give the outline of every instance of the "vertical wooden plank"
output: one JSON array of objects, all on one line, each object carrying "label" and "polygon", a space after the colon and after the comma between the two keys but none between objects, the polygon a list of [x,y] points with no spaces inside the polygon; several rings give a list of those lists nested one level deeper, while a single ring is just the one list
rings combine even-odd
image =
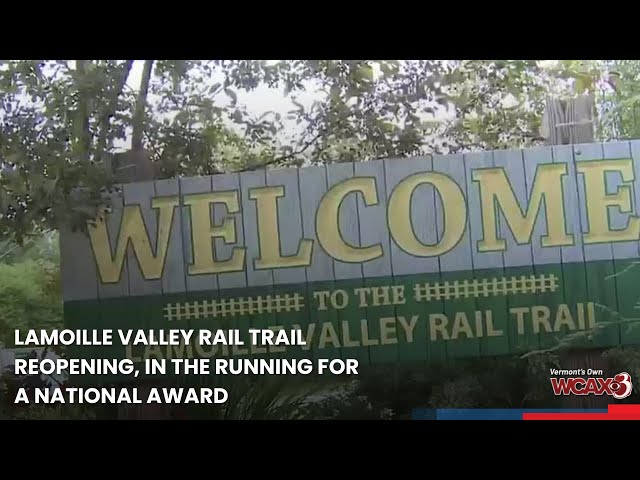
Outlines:
[{"label": "vertical wooden plank", "polygon": [[[574,145],[574,157],[576,162],[595,161],[600,160],[604,158],[603,146],[599,143],[587,144]],[[613,257],[611,244],[607,243],[601,244],[585,244],[584,249],[585,261],[590,262],[600,260],[604,260],[611,261]],[[589,231],[589,226],[587,214],[587,194],[582,173],[578,175],[578,186],[579,206],[580,216],[585,233]]]},{"label": "vertical wooden plank", "polygon": [[[255,260],[260,257],[260,233],[258,227],[257,201],[250,198],[252,189],[267,186],[266,177],[266,170],[257,170],[240,173],[240,179],[241,203],[246,253],[247,286],[257,288],[248,288],[238,294],[242,297],[274,295],[273,281],[274,279],[273,270],[260,270],[255,268]],[[251,328],[264,329],[277,325],[275,318],[275,311],[268,313],[251,312],[243,317],[243,321],[248,322]]]},{"label": "vertical wooden plank", "polygon": [[[544,203],[540,207],[540,211],[536,219],[533,231],[531,247],[532,251],[532,259],[534,265],[557,264],[561,263],[560,248],[556,247],[552,248],[548,248],[542,247],[541,238],[547,234],[546,211],[547,207],[554,208],[554,205],[547,205],[548,200],[545,198]],[[544,147],[546,148],[536,148],[524,150],[523,155],[525,178],[527,205],[531,202],[531,195],[538,170],[545,165],[553,163],[553,159],[552,148]],[[565,211],[566,225],[570,214]]]},{"label": "vertical wooden plank", "polygon": [[[622,212],[620,208],[609,208],[609,214],[610,228],[613,230],[622,230],[628,227],[630,215],[638,215],[638,210],[634,195],[634,187],[623,180],[622,175],[617,172],[608,172],[606,176],[607,193],[613,194],[621,189],[626,189],[630,191],[631,203],[631,212]],[[605,159],[624,160],[631,159],[630,142],[610,142],[603,144],[603,155]],[[634,258],[638,258],[638,241],[616,242],[612,242],[612,253],[614,260],[618,260]]]},{"label": "vertical wooden plank", "polygon": [[64,302],[79,300],[92,300],[98,298],[98,285],[99,279],[91,245],[88,236],[80,231],[72,232],[70,228],[61,228],[59,235],[59,243],[61,263],[61,272],[62,294]]},{"label": "vertical wooden plank", "polygon": [[[155,194],[155,185],[153,181],[130,184],[125,184],[123,188],[124,198],[124,205],[140,206],[145,227],[153,253],[157,253],[157,236],[158,228],[157,211],[151,208],[151,200]],[[130,248],[127,254],[127,260],[129,268],[129,293],[133,296],[158,294],[162,292],[162,280],[145,280],[142,273],[137,257],[132,248]]]},{"label": "vertical wooden plank", "polygon": [[[309,286],[306,282],[301,282],[296,284],[282,284],[274,285],[274,293],[277,295],[287,295],[291,298],[298,299],[302,299],[298,304],[296,299],[292,303],[299,306],[301,308],[293,308],[275,313],[275,322],[286,330],[300,330],[302,333],[302,338],[306,339],[310,327],[312,304],[309,298],[308,291]],[[310,335],[308,345],[300,346],[286,346],[286,352],[283,356],[287,358],[313,358],[313,353],[312,348],[314,344],[314,338]],[[318,331],[314,328],[315,339],[317,340]]]},{"label": "vertical wooden plank", "polygon": [[[486,339],[487,350],[492,352],[497,349],[503,353],[505,347],[521,351],[538,347],[539,343],[537,336],[532,334],[527,328],[523,329],[514,323],[513,317],[509,312],[514,308],[520,308],[532,304],[532,297],[526,294],[526,284],[522,277],[529,278],[534,273],[531,243],[539,240],[532,235],[530,242],[518,243],[501,207],[495,198],[493,207],[496,213],[497,230],[499,237],[505,241],[506,247],[502,254],[504,261],[504,269],[497,269],[492,277],[487,277],[487,281],[495,281],[500,291],[495,294],[490,308],[494,325],[503,335]],[[514,197],[522,214],[527,214],[528,200],[523,153],[521,150],[501,150],[493,152],[492,166],[502,170],[510,186],[508,193]],[[483,306],[486,301],[482,300]]]},{"label": "vertical wooden plank", "polygon": [[318,300],[314,297],[314,293],[334,289],[334,266],[331,257],[326,253],[317,240],[316,225],[316,213],[318,205],[328,189],[326,166],[311,166],[298,170],[299,177],[301,209],[303,213],[302,223],[304,237],[314,240],[311,266],[306,269],[306,275],[309,283],[306,285],[308,321],[306,325],[304,319],[300,319],[300,325],[304,330],[304,334],[313,339],[311,346],[306,352],[307,356],[314,358],[341,357],[341,350],[331,346],[327,349],[319,349],[319,339],[325,322],[332,325],[339,333],[341,327],[338,321],[337,311],[333,309],[320,310]]},{"label": "vertical wooden plank", "polygon": [[[614,264],[615,278],[609,278],[609,282],[615,282],[617,306],[614,316],[616,320],[622,322],[619,326],[620,343],[626,343],[628,338],[638,337],[640,332],[638,326],[638,305],[640,298],[637,287],[640,283],[640,268],[638,268],[638,238],[636,241],[620,242],[612,242],[612,252]],[[626,188],[631,196],[631,212],[622,212],[620,208],[609,208],[610,229],[615,230],[625,230],[629,224],[630,217],[639,215],[638,204],[635,197],[635,192],[638,181],[635,175],[639,174],[634,171],[634,182],[630,185],[624,181],[620,173],[609,172],[606,176],[607,193],[612,194]],[[606,159],[632,159],[631,143],[627,142],[610,142],[603,145],[603,154]]]},{"label": "vertical wooden plank", "polygon": [[[351,245],[357,246],[361,246],[360,240],[358,215],[356,199],[356,193],[350,193],[343,201],[339,210],[339,219],[338,224],[340,233],[345,242]],[[330,189],[338,184],[354,177],[354,162],[332,164],[327,167],[327,174],[328,188]],[[334,259],[334,272],[336,280],[363,278],[362,265],[359,263],[346,263]],[[331,226],[327,226],[324,228],[331,228]]]},{"label": "vertical wooden plank", "polygon": [[[217,276],[213,274],[189,275],[188,265],[193,264],[193,240],[191,230],[192,226],[191,221],[191,212],[189,204],[181,207],[183,242],[186,271],[186,286],[187,292],[194,292],[207,290],[218,291],[218,285]],[[210,176],[204,176],[202,177],[189,177],[180,179],[180,192],[183,198],[187,195],[199,193],[207,193],[212,191],[212,180]],[[210,205],[211,219],[213,222],[213,207]]]},{"label": "vertical wooden plank", "polygon": [[[116,249],[118,243],[123,211],[124,198],[122,193],[115,193],[110,196],[110,201],[111,209],[106,218],[106,223],[112,255],[115,256]],[[113,284],[104,284],[98,279],[98,289],[100,298],[109,298],[125,296],[129,295],[129,253],[124,258],[120,281]],[[127,251],[132,250],[128,246]],[[137,267],[132,264],[132,268]]]},{"label": "vertical wooden plank", "polygon": [[[582,234],[586,229],[580,214],[579,183],[580,179],[577,173],[572,145],[560,145],[552,147],[553,163],[564,163],[567,167],[567,174],[563,178],[563,198],[567,232],[573,236],[573,245],[560,247],[560,268],[562,295],[565,304],[577,313],[579,308],[584,309],[585,302],[589,301],[586,272],[584,261],[584,248]],[[577,327],[581,326],[576,314]],[[544,347],[548,345],[545,338]]]},{"label": "vertical wooden plank", "polygon": [[[171,328],[183,328],[187,329],[202,328],[203,318],[207,316],[209,312],[198,307],[202,301],[210,302],[219,298],[219,292],[217,274],[207,274],[193,275],[189,274],[189,267],[194,261],[193,247],[192,218],[191,206],[185,203],[185,198],[192,194],[210,193],[212,189],[212,176],[207,176],[179,178],[179,189],[181,197],[181,220],[184,262],[185,266],[186,290],[185,294],[168,299],[166,303],[183,303],[182,310],[186,314],[175,323]],[[209,205],[209,225],[205,225],[205,229],[213,224],[213,205]],[[177,380],[180,384],[185,381],[181,375]],[[213,249],[213,239],[209,248]]]},{"label": "vertical wooden plank", "polygon": [[[462,237],[456,247],[438,258],[441,273],[431,281],[442,284],[469,281],[473,275],[473,265],[471,251],[471,239],[468,218],[468,214],[465,218],[465,229]],[[431,314],[446,316],[448,324],[448,331],[452,332],[457,312],[463,312],[468,321],[472,317],[476,308],[475,298],[447,298],[446,294],[438,301],[433,301],[428,307],[429,328],[431,331],[431,322],[437,322],[435,318],[431,318]],[[436,155],[432,157],[433,171],[446,175],[458,185],[466,199],[466,174],[463,155]],[[435,219],[428,219],[435,226],[438,242],[442,239],[446,229],[445,214],[445,209],[449,207],[437,191],[433,188]],[[430,343],[429,357],[432,361],[446,358],[448,350],[448,341],[435,341],[429,332]],[[456,356],[457,350],[453,349],[452,355]],[[465,201],[465,212],[469,209]],[[452,341],[457,344],[457,339]]]},{"label": "vertical wooden plank", "polygon": [[[244,247],[245,234],[242,219],[241,199],[239,177],[238,173],[232,173],[212,176],[212,190],[217,192],[228,191],[236,191],[238,196],[238,205],[240,212],[236,214],[230,214],[225,205],[218,203],[214,204],[213,208],[215,225],[221,225],[225,218],[232,217],[235,225],[236,240],[235,244],[228,244],[221,238],[214,239],[214,246],[217,256],[222,260],[226,260],[232,257],[234,247]],[[218,275],[218,287],[221,291],[225,289],[247,287],[247,281],[246,266],[244,271],[238,272],[226,273]],[[251,260],[245,256],[245,263]]]},{"label": "vertical wooden plank", "polygon": [[[465,208],[467,212],[466,220],[466,227],[462,237],[456,247],[439,257],[440,267],[441,272],[468,271],[473,271],[472,248],[469,221],[468,203],[466,187],[467,179],[463,155],[435,155],[432,160],[434,171],[445,175],[455,182],[461,188],[466,201]],[[435,216],[435,223],[437,227],[438,237],[439,241],[444,233],[444,216],[443,212],[446,207],[443,202],[439,194],[433,188]],[[430,224],[434,220],[428,219],[426,224]]]},{"label": "vertical wooden plank", "polygon": [[[129,287],[129,254],[131,247],[127,245],[119,283],[113,284],[104,284],[98,279],[98,289],[100,301],[90,306],[84,304],[81,308],[84,314],[84,319],[80,318],[81,322],[91,318],[91,327],[97,329],[111,328],[110,329],[118,328],[120,324],[136,325],[135,319],[131,317],[123,307],[123,303],[130,294]],[[118,246],[123,212],[124,204],[124,186],[121,186],[122,191],[110,193],[109,198],[110,210],[106,217],[106,224],[112,258],[114,258]],[[90,352],[87,347],[78,347],[78,358],[89,358],[94,357],[105,358],[108,352],[102,349],[98,352]]]},{"label": "vertical wooden plank", "polygon": [[478,252],[478,244],[483,238],[482,214],[480,200],[480,190],[478,182],[474,181],[471,174],[475,170],[492,168],[493,164],[493,152],[481,152],[479,153],[464,154],[464,159],[466,174],[467,199],[470,228],[472,256],[474,270],[478,270],[486,268],[495,268],[498,266],[504,266],[503,256],[502,252]]},{"label": "vertical wooden plank", "polygon": [[316,227],[316,210],[322,198],[327,191],[327,178],[326,167],[322,166],[312,166],[298,170],[299,176],[301,210],[303,214],[302,222],[304,238],[312,239],[314,243],[311,266],[306,269],[306,273],[308,281],[334,281],[334,271],[332,259],[322,248],[317,240]]},{"label": "vertical wooden plank", "polygon": [[[361,243],[357,203],[357,197],[362,194],[353,192],[344,198],[339,209],[338,228],[342,239],[349,244],[355,246],[363,246],[366,242]],[[349,294],[353,294],[353,289],[363,286],[363,268],[361,263],[346,263],[334,259],[334,273],[336,281],[335,288],[344,288]],[[352,298],[346,308],[338,310],[337,315],[338,325],[341,331],[346,328],[354,332],[362,328],[363,313]],[[333,164],[327,167],[327,175],[328,189],[354,177],[355,171],[353,162]],[[370,360],[367,347],[358,347],[351,349],[343,349],[340,355],[356,359],[363,364],[368,364]],[[323,228],[333,228],[330,224]],[[369,323],[365,322],[366,329]],[[343,280],[350,280],[348,283]]]},{"label": "vertical wooden plank", "polygon": [[[546,211],[548,207],[557,208],[553,205],[549,204],[550,200],[545,197],[538,213],[533,229],[531,248],[533,268],[528,271],[523,271],[524,275],[533,273],[538,280],[531,284],[534,288],[541,285],[542,290],[538,288],[531,296],[531,305],[537,306],[536,315],[538,311],[547,312],[539,308],[544,306],[550,314],[548,327],[546,322],[538,322],[534,328],[539,328],[539,342],[540,348],[549,348],[556,345],[558,333],[555,317],[558,306],[564,302],[564,295],[562,287],[563,271],[562,272],[560,247],[542,247],[542,238],[548,231]],[[552,148],[545,147],[524,150],[524,162],[525,186],[527,205],[531,205],[533,188],[541,181],[537,177],[540,168],[553,162]],[[562,326],[562,334],[575,333]],[[571,311],[575,311],[575,305],[569,305]],[[565,211],[565,226],[567,216]]]},{"label": "vertical wooden plank", "polygon": [[392,275],[391,264],[389,228],[386,221],[387,205],[387,198],[384,163],[380,161],[372,161],[368,162],[359,162],[355,164],[355,176],[370,178],[375,181],[378,203],[374,205],[366,205],[362,195],[357,196],[357,212],[359,220],[359,235],[363,245],[374,245],[378,244],[382,247],[383,256],[375,260],[363,263],[363,273],[365,278],[380,277],[388,277]]},{"label": "vertical wooden plank", "polygon": [[[525,171],[523,161],[523,152],[520,150],[503,150],[494,152],[494,166],[503,170],[510,185],[513,194],[520,208],[521,212],[526,213],[528,205],[528,197],[526,188]],[[498,228],[500,238],[505,240],[506,244],[506,249],[503,253],[504,263],[504,267],[514,267],[525,266],[529,267],[533,265],[532,247],[532,243],[540,243],[539,238],[532,235],[529,243],[518,244],[503,212],[501,208],[496,207]],[[544,211],[541,211],[538,218],[545,217]]]},{"label": "vertical wooden plank", "polygon": [[[390,238],[387,222],[387,197],[384,164],[381,160],[355,163],[355,176],[369,178],[375,181],[377,196],[377,204],[367,206],[362,195],[358,195],[357,204],[361,242],[366,245],[380,245],[384,256],[377,259],[363,264],[364,283],[363,288],[368,289],[364,295],[366,305],[364,309],[359,305],[362,319],[366,319],[373,338],[380,338],[380,344],[369,347],[369,355],[372,363],[394,362],[398,360],[399,351],[406,355],[414,352],[414,344],[407,344],[402,334],[403,330],[397,328],[396,313],[391,293],[394,282],[391,269]],[[384,325],[382,330],[380,326],[381,317]],[[398,343],[402,343],[400,349]]]},{"label": "vertical wooden plank", "polygon": [[242,202],[242,214],[245,234],[246,254],[247,286],[260,286],[273,285],[273,274],[271,270],[258,270],[254,268],[254,260],[260,257],[259,243],[258,220],[257,216],[256,201],[250,199],[249,196],[251,189],[266,186],[266,174],[265,169],[240,173],[241,200]]},{"label": "vertical wooden plank", "polygon": [[[640,216],[640,147],[640,140],[633,140],[629,142],[630,152],[631,157],[633,161],[634,173],[634,180],[633,184],[634,196],[635,213]],[[638,244],[639,250],[640,252],[640,244]]]},{"label": "vertical wooden plank", "polygon": [[[177,293],[186,291],[185,263],[182,230],[182,213],[180,207],[176,207],[174,211],[164,269],[161,283],[162,283],[162,293]],[[158,197],[180,196],[180,192],[178,179],[164,179],[155,182],[155,192]]]},{"label": "vertical wooden plank", "polygon": [[552,147],[553,163],[565,163],[567,166],[567,174],[563,178],[563,190],[564,208],[566,219],[567,232],[573,236],[574,244],[570,246],[563,246],[560,250],[561,259],[562,263],[584,262],[584,248],[582,236],[584,219],[582,218],[578,186],[580,178],[577,172],[573,152],[573,147],[570,145],[561,145]]},{"label": "vertical wooden plank", "polygon": [[[157,295],[162,293],[162,279],[154,280],[145,280],[135,252],[131,246],[127,254],[127,261],[129,277],[129,295],[139,297],[133,301],[129,298],[116,302],[114,309],[105,309],[105,315],[112,314],[107,317],[109,325],[119,325],[115,328],[123,328],[123,321],[130,325],[135,324],[141,329],[153,329],[159,327],[153,314],[153,302],[149,295]],[[150,181],[135,183],[131,183],[123,185],[124,206],[140,206],[144,226],[153,254],[157,254],[158,223],[159,211],[151,208],[151,201],[155,194],[155,181]],[[171,326],[164,323],[165,328]]]},{"label": "vertical wooden plank", "polygon": [[[507,309],[504,295],[493,293],[484,282],[489,282],[493,286],[493,279],[502,277],[504,273],[504,261],[502,252],[478,252],[478,245],[484,236],[482,218],[481,200],[479,183],[473,180],[473,170],[493,168],[493,152],[481,152],[477,153],[464,154],[463,158],[465,169],[465,183],[470,235],[470,241],[473,270],[473,280],[482,281],[480,290],[475,295],[475,311],[470,311],[471,306],[467,307],[468,322],[472,322],[476,311],[485,316],[487,311],[491,311],[493,323],[503,324]],[[477,339],[466,340],[462,354],[470,355],[501,348],[505,341],[502,336],[488,337],[488,332],[483,332],[483,336]],[[498,329],[504,334],[504,329]]]},{"label": "vertical wooden plank", "polygon": [[[437,241],[435,210],[434,201],[434,187],[430,184],[423,184],[415,189],[412,197],[410,210],[402,213],[409,216],[415,236],[422,242],[429,245],[435,245]],[[431,157],[418,157],[414,158],[390,159],[384,160],[385,178],[388,200],[392,196],[395,190],[402,181],[414,174],[432,171],[432,162]],[[438,257],[416,257],[404,251],[391,239],[391,260],[393,275],[397,276],[439,272]]]},{"label": "vertical wooden plank", "polygon": [[[601,244],[584,244],[585,265],[588,299],[598,305],[596,316],[598,327],[594,332],[593,339],[595,346],[605,346],[614,345],[619,342],[620,331],[619,324],[603,325],[607,321],[616,320],[612,313],[618,310],[615,285],[615,281],[611,280],[615,273],[613,262],[613,251],[611,242]],[[576,162],[598,161],[604,158],[603,145],[598,143],[574,145],[574,158]],[[589,192],[586,191],[583,175],[579,175],[578,188],[580,211],[584,232],[590,231],[587,214],[587,204]]]},{"label": "vertical wooden plank", "polygon": [[[281,256],[293,256],[299,253],[301,242],[304,238],[302,222],[302,214],[300,204],[300,194],[297,168],[285,168],[287,169],[268,170],[266,180],[268,186],[282,186],[284,191],[284,197],[278,198],[277,202],[278,208],[278,226],[280,237]],[[306,267],[274,269],[273,280],[275,284],[292,284],[306,282]]]},{"label": "vertical wooden plank", "polygon": [[[629,316],[629,322],[621,327],[621,343],[626,345],[640,343],[640,322],[638,321],[639,313],[638,308],[640,301],[634,301],[631,296],[630,298],[625,299],[625,303],[634,304],[634,314]],[[630,152],[633,161],[634,173],[633,191],[634,193],[634,215],[640,215],[640,140],[633,140],[629,142]],[[637,275],[640,270],[640,261],[636,260],[632,260],[632,264],[628,266],[628,271],[624,275],[629,274],[628,280],[631,284],[631,275]],[[636,243],[636,245],[640,254],[640,243]]]},{"label": "vertical wooden plank", "polygon": [[[300,196],[298,172],[298,168],[288,168],[284,169],[271,169],[266,171],[266,182],[268,186],[282,186],[284,196],[277,199],[277,210],[278,228],[280,239],[280,252],[282,256],[293,256],[303,252],[302,246],[303,235],[302,214],[300,204]],[[274,295],[289,296],[297,294],[304,295],[304,289],[298,286],[306,284],[306,269],[310,265],[292,268],[273,269]],[[285,311],[276,311],[274,317],[274,325],[289,331],[296,325],[300,324],[299,316],[305,312]],[[287,347],[286,352],[281,352],[283,357],[299,356],[303,353],[299,347]]]}]

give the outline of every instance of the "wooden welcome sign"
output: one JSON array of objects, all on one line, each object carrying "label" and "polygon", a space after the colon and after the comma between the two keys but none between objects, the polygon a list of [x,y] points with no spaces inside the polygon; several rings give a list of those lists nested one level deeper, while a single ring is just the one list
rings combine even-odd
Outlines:
[{"label": "wooden welcome sign", "polygon": [[337,164],[126,184],[104,221],[91,228],[89,234],[63,232],[61,236],[62,266],[66,323],[69,328],[217,329],[238,328],[302,329],[306,347],[208,347],[199,345],[120,347],[107,355],[134,359],[231,356],[341,357],[358,359],[362,363],[426,361],[456,357],[516,353],[551,348],[565,342],[584,347],[637,343],[640,335],[633,326],[640,289],[639,246],[640,142],[619,142]]}]

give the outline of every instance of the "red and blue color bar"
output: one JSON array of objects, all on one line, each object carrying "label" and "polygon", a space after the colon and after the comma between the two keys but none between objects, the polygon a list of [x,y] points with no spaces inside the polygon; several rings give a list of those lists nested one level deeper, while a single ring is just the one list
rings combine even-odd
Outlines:
[{"label": "red and blue color bar", "polygon": [[609,405],[607,410],[592,410],[584,409],[580,410],[522,409],[415,409],[411,418],[417,420],[640,420],[640,405]]},{"label": "red and blue color bar", "polygon": [[640,420],[640,404],[628,404],[626,405],[609,405],[607,411],[599,412],[594,412],[570,413],[565,411],[553,413],[523,412],[522,420]]}]

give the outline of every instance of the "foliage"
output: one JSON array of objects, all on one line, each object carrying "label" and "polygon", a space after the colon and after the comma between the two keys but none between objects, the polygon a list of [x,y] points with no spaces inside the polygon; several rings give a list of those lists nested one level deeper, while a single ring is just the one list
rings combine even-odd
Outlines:
[{"label": "foliage", "polygon": [[[320,377],[262,376],[258,375],[228,376],[208,377],[202,381],[213,388],[224,388],[228,393],[230,401],[214,406],[191,404],[177,405],[174,410],[173,416],[179,419],[236,420],[266,420],[301,419],[306,417],[308,399],[328,388],[326,380]],[[202,387],[204,384],[196,385],[191,380],[183,385],[181,381],[179,386]]]},{"label": "foliage", "polygon": [[59,286],[59,271],[58,266],[46,261],[27,260],[16,264],[0,264],[0,342],[4,342],[8,346],[13,345],[13,335],[14,329],[49,329],[62,327],[62,307]]},{"label": "foliage", "polygon": [[[534,61],[438,61],[340,60],[258,61],[144,61],[140,87],[133,88],[128,84],[134,60],[63,61],[2,61],[0,68],[0,234],[14,236],[20,243],[34,228],[56,228],[65,223],[80,227],[93,216],[105,190],[114,186],[110,163],[122,146],[148,151],[160,177],[252,169],[260,166],[355,160],[511,146],[526,146],[540,141],[537,134],[543,99],[555,79]],[[271,111],[257,116],[241,100],[242,95],[262,87],[284,92],[296,108],[285,116]],[[299,101],[300,93],[314,91],[317,99],[307,106]]]},{"label": "foliage", "polygon": [[60,259],[60,255],[58,243],[58,233],[55,231],[46,231],[27,237],[21,245],[9,239],[0,240],[0,262],[8,264],[18,263],[30,259],[48,262],[55,265],[59,263]]},{"label": "foliage", "polygon": [[[640,378],[640,349],[636,346],[625,346],[608,350],[605,354],[612,372],[618,373],[622,372],[626,372],[630,375],[632,379],[636,379]],[[638,403],[640,400],[640,391],[634,381],[634,387],[633,392],[630,396],[623,400],[623,403]]]},{"label": "foliage", "polygon": [[393,412],[393,418],[410,418],[411,411],[416,408],[513,408],[534,407],[538,405],[551,405],[555,400],[548,390],[548,364],[553,362],[553,357],[540,357],[524,359],[509,357],[455,360],[445,364],[434,364],[387,368],[377,367],[364,372],[360,377],[359,394],[368,397],[379,411]]},{"label": "foliage", "polygon": [[[562,61],[549,66],[530,60],[395,61],[391,60],[204,61],[144,60],[140,84],[131,86],[133,60],[24,60],[0,62],[0,341],[11,343],[13,328],[54,328],[62,323],[56,229],[67,224],[82,228],[114,181],[110,166],[115,154],[123,150],[148,151],[159,178],[245,170],[263,167],[321,163],[537,145],[542,141],[538,133],[546,94],[596,93],[598,104],[597,134],[600,139],[638,138],[640,131],[635,118],[640,91],[640,61]],[[231,395],[242,400],[215,411],[218,418],[407,418],[412,408],[456,406],[548,406],[557,400],[548,394],[548,367],[559,362],[554,352],[544,352],[524,358],[485,359],[411,368],[379,367],[364,370],[357,380],[328,387],[319,395],[290,387],[275,379],[239,380],[229,386]],[[281,92],[290,99],[294,108],[285,115],[274,112],[255,114],[243,100],[247,93],[266,88]],[[635,349],[612,349],[608,354],[614,364],[638,370]],[[69,409],[21,412],[37,417],[74,414]],[[314,92],[314,102],[302,101],[309,92]]]},{"label": "foliage", "polygon": [[599,124],[600,137],[604,140],[631,139],[640,138],[640,62],[627,60],[616,60],[612,61],[601,62],[601,80],[599,86],[601,118]]},{"label": "foliage", "polygon": [[[66,419],[85,419],[95,418],[95,413],[101,409],[90,405],[64,404],[49,404],[45,405],[35,404],[13,403],[20,389],[24,390],[33,403],[34,389],[42,390],[62,386],[52,377],[45,375],[16,375],[13,364],[0,371],[0,419],[49,419],[53,420]],[[27,359],[39,358],[43,360],[46,356],[46,348],[41,354],[34,350],[26,355]]]},{"label": "foliage", "polygon": [[640,63],[636,60],[562,60],[549,70],[555,77],[571,82],[571,87],[568,93],[575,94],[588,93],[594,95],[596,102],[596,139],[602,141],[633,139],[640,138]]}]

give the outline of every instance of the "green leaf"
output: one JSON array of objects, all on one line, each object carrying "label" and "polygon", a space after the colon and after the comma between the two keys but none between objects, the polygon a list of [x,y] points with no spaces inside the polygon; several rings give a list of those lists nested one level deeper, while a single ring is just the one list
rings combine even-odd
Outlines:
[{"label": "green leaf", "polygon": [[57,188],[59,179],[57,178],[55,179],[45,179],[42,186],[44,193],[48,196],[52,196]]},{"label": "green leaf", "polygon": [[236,110],[231,114],[230,118],[234,121],[238,123],[241,123],[243,120],[243,116],[241,111],[240,110]]},{"label": "green leaf", "polygon": [[235,106],[237,102],[237,95],[234,91],[227,87],[226,89],[225,87],[225,93],[230,97],[232,101],[232,105]]},{"label": "green leaf", "polygon": [[373,81],[374,77],[374,71],[372,66],[371,65],[367,65],[365,64],[360,67],[358,71],[358,75],[360,79],[367,81]]}]

